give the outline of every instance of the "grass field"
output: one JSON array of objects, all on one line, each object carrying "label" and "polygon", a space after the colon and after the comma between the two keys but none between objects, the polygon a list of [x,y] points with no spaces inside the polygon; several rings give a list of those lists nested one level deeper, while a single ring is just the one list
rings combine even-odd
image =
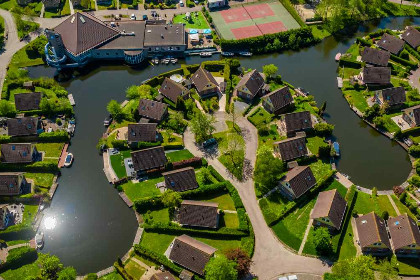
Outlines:
[{"label": "grass field", "polygon": [[130,260],[124,267],[128,274],[135,279],[140,279],[146,271],[146,269],[141,266],[134,261]]},{"label": "grass field", "polygon": [[238,217],[236,213],[224,213],[223,216],[223,224],[220,224],[220,226],[224,226],[228,228],[238,228],[239,224],[239,222]]},{"label": "grass field", "polygon": [[262,124],[266,124],[270,123],[272,116],[271,114],[267,112],[264,108],[260,107],[253,113],[253,114],[248,117],[248,119],[253,125],[257,127]]},{"label": "grass field", "polygon": [[[185,24],[185,28],[198,29],[208,29],[210,28],[202,13],[202,12],[192,12],[191,15],[190,19],[185,19],[185,14],[175,15],[173,19],[173,23],[181,23]],[[195,14],[197,13],[197,17]]]},{"label": "grass field", "polygon": [[183,150],[182,150],[166,153],[167,158],[172,162],[176,162],[184,160],[193,158],[194,156],[189,150],[185,149]]},{"label": "grass field", "polygon": [[99,280],[124,280],[124,278],[122,278],[122,276],[115,271],[111,273],[106,275],[99,278]]},{"label": "grass field", "polygon": [[27,279],[34,279],[31,277],[35,277],[34,278],[40,274],[40,270],[39,266],[35,263],[30,263],[32,264],[27,264],[13,270],[7,270],[4,272],[0,274],[1,277],[6,280]]},{"label": "grass field", "polygon": [[130,181],[121,185],[126,195],[133,201],[137,199],[151,196],[155,195],[159,195],[160,193],[159,189],[157,189],[155,185],[156,183],[164,181],[163,177],[159,177],[157,178],[151,179],[138,183],[133,183]]},{"label": "grass field", "polygon": [[64,143],[39,143],[34,145],[36,146],[36,147],[39,152],[45,152],[45,157],[48,157],[59,158],[61,154],[61,152],[64,146]]},{"label": "grass field", "polygon": [[312,154],[317,155],[320,147],[324,147],[328,146],[328,144],[324,142],[324,139],[320,137],[316,136],[314,137],[306,138],[307,142],[307,147],[311,152]]},{"label": "grass field", "polygon": [[225,193],[219,193],[221,194],[208,195],[204,198],[203,199],[197,198],[197,200],[201,200],[211,202],[215,202],[219,204],[219,209],[224,210],[235,210],[234,202],[233,201],[229,194]]},{"label": "grass field", "polygon": [[118,178],[122,178],[126,176],[126,171],[124,163],[124,159],[130,157],[130,151],[120,151],[120,153],[115,155],[111,155],[110,157],[111,165],[114,171]]},{"label": "grass field", "polygon": [[45,188],[50,188],[53,182],[54,175],[50,173],[25,173],[25,177],[29,179],[33,179],[35,183],[35,185]]}]

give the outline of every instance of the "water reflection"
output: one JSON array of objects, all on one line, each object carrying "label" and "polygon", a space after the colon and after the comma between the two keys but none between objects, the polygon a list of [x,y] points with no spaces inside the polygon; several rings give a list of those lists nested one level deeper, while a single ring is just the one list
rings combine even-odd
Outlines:
[{"label": "water reflection", "polygon": [[48,230],[52,230],[56,227],[57,223],[57,219],[55,217],[51,217],[52,216],[48,217],[45,217],[43,220],[43,224],[45,229]]}]

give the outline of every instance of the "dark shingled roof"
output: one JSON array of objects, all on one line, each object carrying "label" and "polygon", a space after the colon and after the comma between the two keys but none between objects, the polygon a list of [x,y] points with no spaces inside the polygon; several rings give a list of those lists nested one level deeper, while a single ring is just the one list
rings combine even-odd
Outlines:
[{"label": "dark shingled roof", "polygon": [[293,102],[293,98],[288,87],[286,86],[282,88],[280,88],[264,96],[265,99],[269,99],[273,105],[274,109],[273,110],[274,112],[279,110],[285,107]]},{"label": "dark shingled roof", "polygon": [[156,142],[156,136],[157,132],[156,127],[157,129],[157,124],[155,123],[140,123],[138,124],[128,124],[128,141],[131,142]]},{"label": "dark shingled roof", "polygon": [[183,168],[163,173],[161,174],[164,176],[166,189],[167,188],[178,192],[181,192],[198,188],[198,184],[196,178],[194,168],[190,167],[185,167],[187,168]]},{"label": "dark shingled roof", "polygon": [[142,50],[144,41],[145,21],[137,21],[131,20],[129,21],[117,21],[115,29],[118,29],[121,33],[125,31],[126,34],[133,34],[135,35],[123,36],[119,36],[113,39],[105,44],[97,48],[100,49],[105,49],[112,50],[116,49],[131,50]]},{"label": "dark shingled roof", "polygon": [[284,161],[292,160],[301,157],[306,156],[308,153],[306,145],[305,137],[295,137],[280,141],[274,143],[274,145],[277,145],[281,156],[281,159]]},{"label": "dark shingled roof", "polygon": [[153,276],[149,279],[152,280],[176,280],[176,278],[168,271],[164,271],[166,272],[158,272],[152,275]]},{"label": "dark shingled roof", "polygon": [[250,94],[254,97],[258,94],[259,91],[265,84],[264,80],[260,73],[255,69],[244,75],[235,88],[240,89],[241,87],[245,87],[248,88]]},{"label": "dark shingled roof", "polygon": [[89,13],[82,13],[78,12],[69,17],[56,27],[55,26],[54,31],[60,34],[67,50],[71,53],[76,56],[82,53],[98,46],[120,35],[120,32],[116,29],[106,24]]},{"label": "dark shingled roof", "polygon": [[[403,110],[408,116],[409,114],[411,118],[414,118],[415,123],[417,126],[420,125],[420,105],[417,105]],[[411,111],[413,115],[410,114]]]},{"label": "dark shingled roof", "polygon": [[22,118],[7,119],[8,136],[24,136],[37,135],[38,118],[32,117],[24,117]]},{"label": "dark shingled roof", "polygon": [[403,49],[404,45],[404,41],[394,36],[387,33],[384,33],[380,40],[379,39],[376,43],[379,47],[392,53],[396,55]]},{"label": "dark shingled roof", "polygon": [[179,96],[182,96],[188,92],[189,91],[185,87],[178,83],[168,78],[165,78],[159,90],[160,93],[169,99],[176,104],[177,100]]},{"label": "dark shingled roof", "polygon": [[356,225],[361,248],[363,248],[374,244],[379,242],[385,244],[390,250],[391,247],[386,228],[385,221],[379,217],[373,212],[356,218]]},{"label": "dark shingled roof", "polygon": [[0,173],[0,195],[7,195],[5,196],[14,195],[19,195],[21,191],[21,185],[22,181],[20,181],[20,178],[23,179],[23,173]]},{"label": "dark shingled roof", "polygon": [[163,147],[159,146],[160,147],[155,147],[132,152],[131,153],[134,169],[136,171],[145,171],[158,168],[164,167],[167,162],[167,159]]},{"label": "dark shingled roof", "polygon": [[409,245],[416,244],[416,246],[420,246],[420,232],[419,228],[414,220],[405,213],[397,217],[390,217],[388,220],[388,226],[392,241],[393,249],[396,250],[403,248]]},{"label": "dark shingled roof", "polygon": [[167,109],[168,105],[161,102],[159,102],[147,99],[140,99],[138,110],[140,118],[141,117],[147,118],[156,121],[161,121],[165,114]]},{"label": "dark shingled roof", "polygon": [[158,25],[150,24],[146,25],[144,41],[144,47],[159,46],[181,46],[186,44],[186,36],[183,24],[156,24]]},{"label": "dark shingled roof", "polygon": [[204,276],[204,268],[211,258],[216,250],[216,249],[208,245],[190,237],[186,235],[183,235],[175,238],[172,247],[169,257],[169,259],[178,264],[200,275]]},{"label": "dark shingled roof", "polygon": [[410,46],[416,49],[420,46],[420,31],[412,27],[408,27],[404,33],[402,35],[402,39],[407,42]]},{"label": "dark shingled roof", "polygon": [[389,84],[391,80],[391,68],[387,67],[364,67],[363,70],[363,82],[367,84]]},{"label": "dark shingled roof", "polygon": [[217,228],[218,226],[218,203],[200,201],[184,200],[181,204],[178,214],[178,221],[181,225],[185,225],[198,227]]},{"label": "dark shingled roof", "polygon": [[1,162],[6,163],[31,163],[32,161],[32,152],[34,148],[31,143],[13,143],[9,144],[2,144],[1,147],[1,157],[0,155]]},{"label": "dark shingled roof", "polygon": [[406,100],[406,96],[404,87],[395,87],[391,88],[383,89],[381,92],[382,97],[384,102],[387,102],[390,106],[395,105],[401,104],[405,102]]},{"label": "dark shingled roof", "polygon": [[285,114],[284,118],[286,126],[286,129],[287,133],[301,131],[307,129],[312,128],[312,122],[311,115],[309,111],[303,111],[301,112],[291,113]]},{"label": "dark shingled roof", "polygon": [[42,95],[40,92],[34,92],[32,93],[24,93],[16,94],[14,95],[15,101],[15,106],[18,111],[23,111],[38,110],[40,107],[40,103]]},{"label": "dark shingled roof", "polygon": [[389,52],[373,48],[367,47],[366,46],[362,54],[362,61],[366,62],[366,63],[378,66],[387,66],[390,58],[390,54]]},{"label": "dark shingled roof", "polygon": [[201,67],[192,75],[191,80],[194,85],[197,89],[199,93],[205,90],[210,89],[216,88],[218,85],[217,81],[215,79],[211,73],[202,67]]},{"label": "dark shingled roof", "polygon": [[316,184],[316,180],[314,176],[310,167],[308,166],[298,166],[290,170],[287,174],[282,180],[288,182],[295,195],[296,198],[298,198],[308,191],[310,189]]},{"label": "dark shingled roof", "polygon": [[338,189],[332,189],[334,190],[324,191],[319,193],[316,203],[311,214],[311,219],[319,219],[324,217],[328,217],[336,229],[339,230],[342,224],[346,211],[347,203],[337,190]]}]

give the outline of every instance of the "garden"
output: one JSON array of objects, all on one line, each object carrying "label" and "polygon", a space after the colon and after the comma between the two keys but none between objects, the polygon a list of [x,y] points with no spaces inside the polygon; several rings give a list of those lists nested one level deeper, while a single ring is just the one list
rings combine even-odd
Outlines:
[{"label": "garden", "polygon": [[194,29],[208,29],[210,28],[204,16],[201,11],[197,12],[191,12],[189,17],[188,17],[184,14],[175,15],[173,19],[173,23],[180,23],[185,24],[185,28]]}]

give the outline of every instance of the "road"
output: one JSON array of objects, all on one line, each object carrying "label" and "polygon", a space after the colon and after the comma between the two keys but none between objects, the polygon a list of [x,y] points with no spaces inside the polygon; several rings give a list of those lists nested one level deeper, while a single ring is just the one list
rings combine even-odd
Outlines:
[{"label": "road", "polygon": [[267,225],[257,202],[254,187],[254,182],[252,176],[253,167],[255,163],[258,143],[257,129],[250,123],[245,118],[241,117],[238,122],[242,132],[246,145],[245,162],[245,174],[246,180],[242,181],[236,180],[217,159],[214,155],[203,152],[195,143],[193,134],[188,129],[184,136],[185,147],[189,150],[196,156],[204,156],[212,166],[224,177],[229,179],[238,191],[244,204],[254,229],[255,237],[255,250],[253,260],[252,273],[264,280],[268,279],[272,279],[279,275],[290,273],[305,273],[309,274],[322,275],[326,272],[330,271],[330,267],[318,259],[308,257],[300,256],[288,250],[277,238],[272,231]]}]

